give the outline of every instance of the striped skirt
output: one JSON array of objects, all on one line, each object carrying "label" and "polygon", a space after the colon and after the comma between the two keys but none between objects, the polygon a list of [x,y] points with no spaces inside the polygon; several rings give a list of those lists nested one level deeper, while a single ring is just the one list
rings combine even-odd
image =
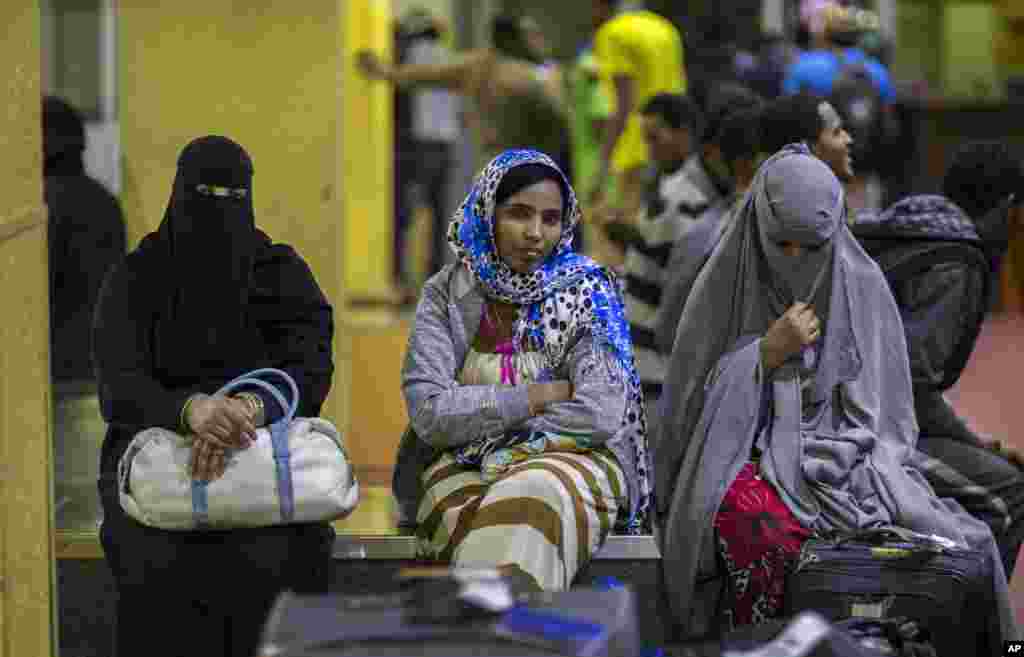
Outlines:
[{"label": "striped skirt", "polygon": [[576,574],[602,545],[614,526],[620,508],[628,508],[628,494],[623,471],[610,451],[601,449],[584,452],[543,452],[514,465],[492,482],[486,483],[478,469],[459,466],[447,452],[423,473],[424,496],[418,511],[418,547],[421,558],[442,561],[460,567],[498,567],[524,574],[542,590],[567,590]]}]

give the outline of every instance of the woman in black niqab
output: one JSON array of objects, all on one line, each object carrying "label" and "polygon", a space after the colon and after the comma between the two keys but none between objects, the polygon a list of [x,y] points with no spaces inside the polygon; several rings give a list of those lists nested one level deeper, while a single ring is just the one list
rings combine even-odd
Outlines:
[{"label": "woman in black niqab", "polygon": [[144,245],[159,251],[174,289],[167,296],[169,316],[156,336],[156,365],[171,378],[192,378],[198,373],[211,377],[229,377],[265,362],[261,341],[246,316],[256,261],[265,255],[270,246],[268,238],[256,230],[252,192],[253,166],[248,154],[237,144],[223,137],[211,136],[194,141],[186,147],[180,156],[172,193],[164,217],[152,244]]},{"label": "woman in black niqab", "polygon": [[[332,310],[305,262],[291,247],[276,243],[256,228],[252,192],[253,164],[243,147],[222,136],[207,136],[191,142],[180,154],[173,190],[162,223],[107,277],[96,308],[93,342],[101,409],[109,426],[101,458],[102,546],[118,589],[117,652],[122,655],[253,655],[271,602],[281,590],[324,592],[334,532],[327,523],[201,533],[164,531],[140,525],[121,511],[116,478],[118,460],[136,433],[152,426],[186,433],[194,426],[185,412],[189,399],[228,403],[210,396],[235,376],[260,367],[276,367],[289,373],[300,387],[299,416],[317,416],[329,390],[332,372]],[[265,423],[281,416],[270,394],[251,390],[263,399]],[[167,632],[169,621],[182,630]],[[196,443],[207,442],[199,432]]]}]

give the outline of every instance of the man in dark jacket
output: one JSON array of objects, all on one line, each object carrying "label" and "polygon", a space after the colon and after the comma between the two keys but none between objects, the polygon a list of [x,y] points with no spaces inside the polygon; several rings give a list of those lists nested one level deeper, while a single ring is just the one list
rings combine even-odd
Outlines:
[{"label": "man in dark jacket", "polygon": [[50,278],[51,370],[55,381],[81,381],[93,379],[90,339],[93,310],[103,279],[109,268],[124,257],[126,250],[126,231],[122,212],[117,200],[105,187],[86,173],[83,161],[86,140],[84,123],[78,112],[63,100],[48,96],[43,103],[44,190],[48,213]]},{"label": "man in dark jacket", "polygon": [[955,498],[967,511],[988,523],[998,541],[1008,580],[1011,575],[1024,534],[1024,478],[1019,453],[1002,448],[999,442],[977,436],[942,395],[955,384],[969,358],[990,305],[992,287],[1012,229],[1024,220],[1024,167],[1002,142],[971,142],[957,152],[943,182],[943,195],[912,196],[898,202],[876,217],[860,215],[853,230],[886,273],[901,314],[908,345],[916,414],[920,429],[916,466],[924,473],[940,497]]}]

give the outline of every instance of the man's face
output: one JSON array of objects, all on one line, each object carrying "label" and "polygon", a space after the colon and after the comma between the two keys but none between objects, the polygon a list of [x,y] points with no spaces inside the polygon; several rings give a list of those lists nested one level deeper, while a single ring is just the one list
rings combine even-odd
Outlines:
[{"label": "man's face", "polygon": [[845,183],[850,181],[854,176],[850,147],[853,142],[852,138],[844,128],[840,117],[833,107],[827,102],[822,102],[819,106],[818,110],[825,126],[812,147],[812,151],[831,168],[839,180]]},{"label": "man's face", "polygon": [[650,158],[660,170],[666,170],[678,165],[682,161],[689,157],[692,151],[693,143],[692,135],[688,127],[672,128],[659,114],[641,115],[641,123],[644,138],[649,150]]}]

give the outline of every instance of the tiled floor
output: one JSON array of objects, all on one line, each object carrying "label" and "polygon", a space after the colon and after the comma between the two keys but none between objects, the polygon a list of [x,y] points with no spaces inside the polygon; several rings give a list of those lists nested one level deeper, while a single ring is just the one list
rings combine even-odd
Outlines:
[{"label": "tiled floor", "polygon": [[1016,435],[1011,427],[1024,427],[1024,355],[1024,315],[993,316],[985,325],[966,368],[957,385],[946,394],[960,413],[968,417],[976,429],[1024,448],[1024,438]]}]

